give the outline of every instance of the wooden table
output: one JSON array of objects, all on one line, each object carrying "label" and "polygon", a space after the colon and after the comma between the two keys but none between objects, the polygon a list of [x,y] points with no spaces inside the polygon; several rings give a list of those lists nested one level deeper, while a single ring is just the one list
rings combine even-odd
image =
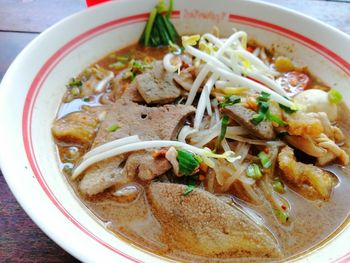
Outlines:
[{"label": "wooden table", "polygon": [[[69,15],[85,8],[85,0],[0,0],[0,80],[15,57],[27,44],[41,32],[61,19]],[[35,225],[18,204],[6,184],[3,176],[0,170],[0,262],[79,262],[59,247],[52,241]],[[299,11],[319,19],[336,27],[349,34],[350,34],[350,0],[334,1],[306,0],[302,1],[290,0],[269,0],[268,2],[279,4]]]}]

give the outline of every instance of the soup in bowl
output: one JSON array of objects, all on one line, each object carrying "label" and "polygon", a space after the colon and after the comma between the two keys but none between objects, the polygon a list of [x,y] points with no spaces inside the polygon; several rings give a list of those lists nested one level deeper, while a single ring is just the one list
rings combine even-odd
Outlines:
[{"label": "soup in bowl", "polygon": [[[24,208],[49,236],[74,255],[85,261],[97,261],[115,259],[152,262],[168,260],[207,262],[302,260],[308,259],[332,261],[345,255],[349,250],[340,244],[348,238],[349,194],[349,111],[347,107],[350,59],[342,46],[350,42],[346,35],[321,23],[288,10],[257,2],[239,1],[229,4],[225,1],[213,2],[178,1],[168,6],[155,2],[121,1],[102,5],[76,15],[51,28],[28,46],[10,68],[2,84],[2,99],[7,111],[16,115],[3,116],[5,145],[12,143],[17,155],[1,153],[1,164],[10,186]],[[10,95],[10,86],[22,90],[15,98]],[[22,173],[27,177],[13,176]],[[330,39],[338,39],[336,45]],[[23,78],[15,78],[19,73]]]}]

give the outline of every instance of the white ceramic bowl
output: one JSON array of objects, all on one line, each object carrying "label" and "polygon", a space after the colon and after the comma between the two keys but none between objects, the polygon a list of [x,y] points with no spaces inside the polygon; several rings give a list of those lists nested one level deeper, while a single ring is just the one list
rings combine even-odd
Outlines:
[{"label": "white ceramic bowl", "polygon": [[[23,208],[43,231],[68,252],[84,262],[160,262],[165,260],[126,243],[109,232],[86,210],[68,185],[58,168],[53,140],[51,136],[50,127],[56,113],[68,79],[95,61],[112,51],[126,46],[137,41],[143,29],[148,13],[158,0],[119,0],[100,5],[81,12],[64,20],[47,30],[28,45],[15,60],[3,79],[0,89],[0,146],[0,154],[1,168],[12,191]],[[176,0],[173,20],[180,33],[189,33],[210,31],[213,25],[217,25],[224,34],[230,34],[233,27],[245,30],[262,44],[268,46],[274,45],[277,52],[288,55],[294,59],[308,65],[310,70],[325,82],[338,89],[345,95],[345,101],[350,101],[349,85],[350,81],[350,54],[348,50],[350,43],[350,38],[338,30],[313,19],[287,9],[260,2],[241,0],[230,1],[226,0]],[[301,262],[345,262],[350,259],[350,226],[345,226],[335,237],[316,250],[298,258]]]}]

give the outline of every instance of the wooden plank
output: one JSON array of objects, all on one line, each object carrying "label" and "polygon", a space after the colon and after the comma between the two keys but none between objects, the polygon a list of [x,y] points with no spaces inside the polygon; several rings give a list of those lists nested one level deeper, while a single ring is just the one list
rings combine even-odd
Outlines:
[{"label": "wooden plank", "polygon": [[85,1],[83,0],[16,0],[18,1],[10,0],[0,0],[0,30],[6,31],[35,32],[40,32],[59,21],[61,19],[86,8]]},{"label": "wooden plank", "polygon": [[0,51],[1,49],[0,56],[0,80],[1,80],[5,72],[9,66],[10,64],[23,48],[33,39],[34,39],[37,34],[25,33],[2,32],[0,32]]},{"label": "wooden plank", "polygon": [[0,213],[1,217],[0,224],[1,233],[0,238],[0,261],[3,262],[79,262],[52,241],[30,220],[13,196],[5,182],[4,178],[0,171]]}]

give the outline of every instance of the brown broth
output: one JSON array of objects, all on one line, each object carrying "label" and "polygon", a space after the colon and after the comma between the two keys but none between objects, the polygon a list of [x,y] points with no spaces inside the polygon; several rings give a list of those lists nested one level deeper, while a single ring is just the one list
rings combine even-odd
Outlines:
[{"label": "brown broth", "polygon": [[[349,219],[350,203],[350,176],[342,171],[336,164],[328,168],[337,176],[339,181],[329,201],[311,200],[306,199],[288,187],[283,195],[289,202],[291,206],[290,224],[281,225],[272,213],[270,205],[267,201],[258,206],[239,200],[239,204],[251,209],[259,216],[278,241],[284,253],[284,259],[297,257],[313,250],[325,242]],[[131,202],[120,202],[112,194],[116,189],[112,188],[101,194],[91,197],[84,196],[78,190],[78,182],[70,180],[67,176],[69,182],[86,207],[94,213],[106,226],[110,230],[119,237],[141,248],[152,252],[158,255],[188,262],[234,262],[238,261],[252,262],[252,259],[225,259],[205,258],[175,250],[163,243],[159,238],[162,227],[152,213],[147,201],[146,192],[148,184],[137,180],[130,184],[140,190],[137,198]],[[160,59],[168,51],[164,49],[147,49],[134,45],[125,49],[112,53],[96,63],[109,70],[108,65],[115,62],[115,56],[126,54],[137,59],[144,59],[149,56],[153,59]],[[72,112],[81,110],[82,106],[87,105],[92,107],[101,106],[100,99],[102,95],[95,95],[88,103],[81,99],[76,99],[68,103],[63,103],[58,111],[57,119]],[[67,153],[67,145],[57,145],[58,152],[61,168],[65,165],[70,165],[76,161],[63,160]],[[339,125],[347,135],[350,128],[349,119],[342,119]],[[115,70],[115,74],[121,74],[121,70]]]}]

